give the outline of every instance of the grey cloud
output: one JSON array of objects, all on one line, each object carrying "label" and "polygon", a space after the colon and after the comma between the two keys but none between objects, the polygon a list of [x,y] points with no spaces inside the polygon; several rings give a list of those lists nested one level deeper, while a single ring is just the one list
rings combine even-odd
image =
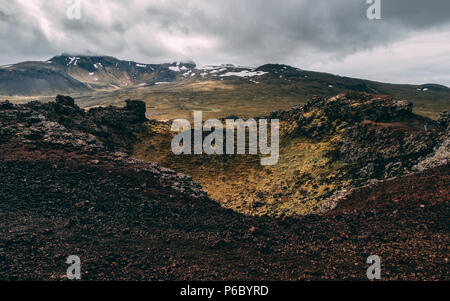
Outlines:
[{"label": "grey cloud", "polygon": [[1,0],[0,19],[0,43],[1,47],[0,54],[4,63],[11,63],[19,52],[24,59],[37,59],[50,53],[56,50],[40,29],[36,20],[30,19],[23,12],[19,10],[13,5],[5,0]]},{"label": "grey cloud", "polygon": [[[0,49],[0,64],[11,63],[11,59],[21,60],[32,57],[52,55],[56,52],[75,52],[90,51],[146,62],[156,62],[180,59],[192,59],[201,63],[237,63],[249,65],[257,65],[269,62],[281,62],[311,65],[312,60],[324,62],[343,58],[384,45],[388,45],[411,36],[450,24],[450,1],[434,0],[382,0],[382,20],[371,21],[366,18],[367,2],[363,0],[180,0],[173,1],[155,0],[118,1],[82,0],[82,20],[70,20],[65,16],[65,0],[12,0],[0,0],[0,41],[9,45]],[[43,20],[50,20],[52,29],[63,37],[48,36],[42,29]],[[35,3],[40,10],[39,15],[30,15],[26,2]]]}]

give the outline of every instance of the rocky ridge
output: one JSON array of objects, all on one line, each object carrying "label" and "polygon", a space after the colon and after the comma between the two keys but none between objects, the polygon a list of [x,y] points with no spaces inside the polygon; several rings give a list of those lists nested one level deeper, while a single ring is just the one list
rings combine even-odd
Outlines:
[{"label": "rocky ridge", "polygon": [[102,162],[115,162],[120,165],[131,166],[136,170],[147,172],[159,178],[162,187],[171,186],[181,193],[186,193],[195,199],[208,197],[199,184],[194,182],[191,177],[175,172],[167,168],[161,167],[158,163],[142,161],[129,157],[128,153],[135,139],[135,135],[143,129],[143,123],[147,120],[145,116],[145,103],[138,101],[127,100],[125,108],[108,107],[91,109],[87,112],[77,106],[71,97],[63,96],[57,96],[55,102],[44,103],[33,102],[23,105],[15,105],[8,102],[0,102],[0,141],[8,152],[3,154],[3,159],[7,158],[14,159],[21,154],[26,157],[33,153],[39,159],[58,159],[52,154],[59,152],[63,155],[74,156],[78,160],[85,157],[96,165]]},{"label": "rocky ridge", "polygon": [[125,151],[130,149],[134,140],[134,135],[142,130],[142,123],[146,121],[145,112],[145,103],[138,101],[127,100],[125,108],[105,107],[94,108],[86,112],[77,106],[71,97],[57,96],[56,101],[47,103],[31,102],[24,105],[15,105],[8,102],[0,102],[0,114],[1,136],[3,140],[14,138],[21,139],[26,143],[40,142],[54,144],[65,145],[69,144],[75,147],[80,147],[118,149]]},{"label": "rocky ridge", "polygon": [[335,152],[329,154],[337,160],[341,160],[351,167],[355,176],[363,180],[378,179],[385,179],[403,175],[417,169],[416,165],[428,157],[433,157],[435,162],[434,167],[448,163],[449,152],[448,147],[448,113],[443,112],[438,122],[412,113],[412,103],[402,100],[396,100],[389,96],[382,96],[363,93],[350,92],[333,97],[318,97],[314,98],[306,104],[288,111],[279,111],[271,113],[270,118],[279,118],[292,124],[287,133],[293,138],[302,136],[318,140],[328,140],[334,135]]}]

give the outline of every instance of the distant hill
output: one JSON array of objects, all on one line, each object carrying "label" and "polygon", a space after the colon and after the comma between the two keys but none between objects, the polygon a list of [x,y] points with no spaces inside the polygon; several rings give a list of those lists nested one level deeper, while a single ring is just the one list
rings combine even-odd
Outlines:
[{"label": "distant hill", "polygon": [[59,68],[53,67],[40,62],[25,62],[19,64],[0,68],[0,93],[4,95],[30,95],[53,94],[62,91],[70,92],[79,91],[90,91],[89,87],[83,83],[75,79]]},{"label": "distant hill", "polygon": [[394,96],[399,99],[406,99],[414,103],[416,112],[429,117],[436,118],[439,111],[450,109],[450,88],[437,84],[409,85],[384,83],[361,79],[345,77],[327,73],[308,71],[282,64],[268,64],[255,68],[226,64],[200,67],[191,62],[184,63],[178,62],[159,64],[145,64],[132,61],[126,61],[107,56],[86,56],[63,54],[52,58],[44,62],[26,62],[0,67],[0,98],[7,98],[13,101],[24,102],[21,98],[47,100],[58,94],[69,94],[75,96],[80,106],[87,107],[102,105],[118,104],[129,98],[144,100],[148,105],[153,118],[162,120],[188,116],[193,109],[206,110],[209,117],[225,117],[229,114],[239,114],[245,116],[254,116],[267,113],[279,109],[286,109],[306,101],[313,96],[330,96],[350,91]]},{"label": "distant hill", "polygon": [[263,82],[277,84],[288,81],[296,81],[302,84],[304,88],[320,94],[323,90],[347,90],[379,94],[388,94],[395,88],[407,89],[411,91],[450,93],[450,88],[436,84],[412,85],[395,85],[339,76],[325,73],[306,71],[286,65],[274,64],[267,64],[256,68],[244,67],[227,64],[197,68],[195,63],[184,63],[144,64],[131,61],[120,60],[109,56],[80,56],[64,54],[52,58],[44,62],[24,62],[13,65],[0,67],[0,95],[44,95],[57,92],[81,92],[94,90],[159,84],[190,79],[205,80],[220,80],[239,79],[256,83]]},{"label": "distant hill", "polygon": [[187,63],[159,64],[141,64],[136,62],[119,60],[115,58],[106,56],[81,56],[62,55],[56,56],[45,62],[26,62],[0,67],[0,95],[21,95],[25,96],[42,95],[48,95],[56,93],[85,92],[106,89],[114,89],[142,84],[154,84],[160,82],[170,82],[175,80],[177,74],[174,70],[195,68],[195,64]]}]

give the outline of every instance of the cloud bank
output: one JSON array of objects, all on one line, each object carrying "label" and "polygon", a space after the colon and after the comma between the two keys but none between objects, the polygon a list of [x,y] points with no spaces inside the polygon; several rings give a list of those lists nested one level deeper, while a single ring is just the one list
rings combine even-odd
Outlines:
[{"label": "cloud bank", "polygon": [[43,60],[60,53],[96,53],[148,63],[156,63],[180,60],[192,60],[200,64],[234,63],[244,65],[255,66],[267,63],[285,63],[305,69],[318,70],[383,81],[402,83],[416,83],[435,82],[450,85],[450,1],[434,0],[382,0],[382,20],[370,20],[365,16],[368,5],[365,0],[148,0],[81,0],[81,20],[70,20],[66,13],[71,1],[63,0],[0,0],[0,64],[8,64],[25,60]]}]

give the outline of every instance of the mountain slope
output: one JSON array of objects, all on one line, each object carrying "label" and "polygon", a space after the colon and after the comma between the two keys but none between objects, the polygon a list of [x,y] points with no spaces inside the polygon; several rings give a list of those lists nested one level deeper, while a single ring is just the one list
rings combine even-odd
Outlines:
[{"label": "mountain slope", "polygon": [[269,64],[254,68],[238,66],[227,64],[223,65],[198,67],[193,63],[141,64],[136,62],[119,60],[113,57],[97,56],[59,55],[45,62],[30,62],[0,67],[0,94],[14,101],[18,101],[27,96],[45,100],[57,93],[62,93],[74,95],[81,106],[86,107],[114,104],[119,104],[122,100],[132,98],[144,100],[152,109],[152,118],[165,119],[187,117],[193,109],[202,109],[210,117],[223,117],[239,113],[245,116],[252,116],[266,114],[278,109],[287,109],[297,104],[305,102],[313,96],[330,96],[351,91],[393,96],[399,99],[408,99],[414,103],[416,111],[429,117],[436,117],[438,112],[450,108],[450,88],[435,84],[413,85],[397,85],[304,70],[285,65]]},{"label": "mountain slope", "polygon": [[144,84],[153,84],[160,81],[167,82],[175,80],[177,74],[171,68],[176,70],[196,67],[191,63],[157,64],[141,64],[130,61],[123,61],[112,57],[102,56],[81,56],[61,55],[56,56],[45,62],[28,62],[7,66],[0,67],[0,95],[49,95],[59,92],[93,92],[94,90],[111,89]]},{"label": "mountain slope", "polygon": [[40,62],[28,62],[6,67],[0,67],[0,94],[9,96],[10,95],[30,95],[53,94],[63,91],[67,93],[74,92],[88,92],[92,90],[89,87],[83,83],[75,79],[64,71],[52,67]]}]

